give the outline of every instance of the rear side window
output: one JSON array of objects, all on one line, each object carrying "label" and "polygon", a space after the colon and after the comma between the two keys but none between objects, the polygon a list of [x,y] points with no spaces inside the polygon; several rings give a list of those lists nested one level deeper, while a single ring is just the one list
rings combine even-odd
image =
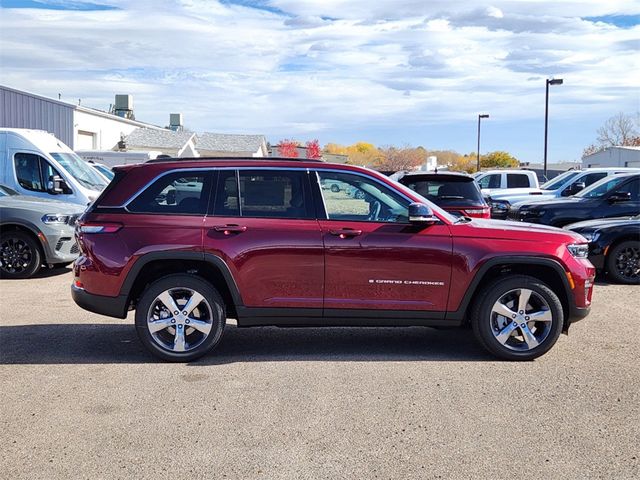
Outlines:
[{"label": "rear side window", "polygon": [[190,215],[204,215],[207,209],[210,174],[203,172],[177,172],[163,176],[154,182],[132,201],[127,205],[127,209],[132,212],[141,213]]},{"label": "rear side window", "polygon": [[528,187],[530,186],[529,177],[525,174],[507,174],[507,188],[517,188]]},{"label": "rear side window", "polygon": [[481,178],[478,182],[481,188],[486,189],[501,188],[501,174],[491,174]]},{"label": "rear side window", "polygon": [[229,216],[263,218],[284,218],[299,219],[316,218],[312,211],[310,193],[306,171],[258,170],[221,170],[217,181],[213,213],[217,216]]}]

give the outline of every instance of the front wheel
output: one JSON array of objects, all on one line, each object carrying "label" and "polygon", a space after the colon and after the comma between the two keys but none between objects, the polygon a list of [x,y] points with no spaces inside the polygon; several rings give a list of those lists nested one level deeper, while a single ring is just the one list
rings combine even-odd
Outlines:
[{"label": "front wheel", "polygon": [[42,261],[42,255],[39,247],[34,238],[27,234],[19,231],[13,231],[0,234],[0,275],[4,278],[23,279],[31,277],[40,269]]},{"label": "front wheel", "polygon": [[523,275],[514,275],[504,278],[496,279],[485,287],[478,295],[471,312],[471,324],[476,337],[483,347],[496,356],[508,360],[532,360],[544,354],[551,349],[559,337],[562,330],[564,318],[562,305],[557,295],[544,283],[536,278]]},{"label": "front wheel", "polygon": [[607,257],[607,267],[608,275],[615,281],[619,283],[630,284],[640,284],[640,242],[634,241],[624,241],[612,248]]},{"label": "front wheel", "polygon": [[141,341],[152,354],[164,360],[174,362],[187,362],[197,359],[212,350],[220,341],[226,321],[224,301],[212,285],[200,278],[183,274],[174,274],[162,278],[151,284],[143,293],[138,303],[135,318],[136,330]]}]

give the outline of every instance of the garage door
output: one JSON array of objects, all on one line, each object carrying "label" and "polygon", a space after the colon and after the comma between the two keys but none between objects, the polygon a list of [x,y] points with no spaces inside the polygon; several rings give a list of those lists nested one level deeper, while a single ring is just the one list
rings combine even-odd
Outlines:
[{"label": "garage door", "polygon": [[75,147],[75,150],[91,150],[95,149],[95,133],[83,131],[78,131],[77,140]]}]

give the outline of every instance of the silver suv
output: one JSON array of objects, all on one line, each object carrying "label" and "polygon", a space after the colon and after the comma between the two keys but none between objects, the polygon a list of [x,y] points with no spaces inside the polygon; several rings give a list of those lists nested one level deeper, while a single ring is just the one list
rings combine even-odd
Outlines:
[{"label": "silver suv", "polygon": [[21,195],[8,187],[0,185],[0,275],[4,278],[30,278],[45,264],[51,267],[68,265],[78,257],[78,249],[74,237],[75,220],[82,214],[82,206],[75,204],[40,198]]}]

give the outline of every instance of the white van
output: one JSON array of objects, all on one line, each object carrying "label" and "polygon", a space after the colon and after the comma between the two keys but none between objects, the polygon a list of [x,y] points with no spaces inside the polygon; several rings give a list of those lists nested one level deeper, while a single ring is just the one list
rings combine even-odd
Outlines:
[{"label": "white van", "polygon": [[95,200],[107,185],[107,181],[67,146],[50,133],[40,130],[0,128],[0,183],[24,195],[54,199],[86,206]]}]

